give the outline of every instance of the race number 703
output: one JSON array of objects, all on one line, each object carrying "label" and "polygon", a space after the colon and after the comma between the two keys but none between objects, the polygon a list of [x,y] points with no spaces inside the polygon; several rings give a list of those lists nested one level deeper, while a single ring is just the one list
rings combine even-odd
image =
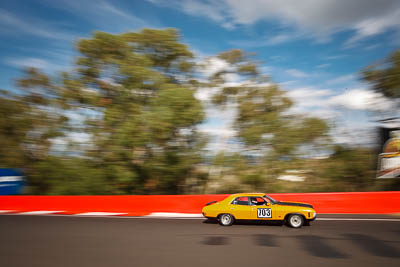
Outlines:
[{"label": "race number 703", "polygon": [[260,218],[270,218],[272,217],[272,213],[271,208],[258,208],[257,211],[257,217]]}]

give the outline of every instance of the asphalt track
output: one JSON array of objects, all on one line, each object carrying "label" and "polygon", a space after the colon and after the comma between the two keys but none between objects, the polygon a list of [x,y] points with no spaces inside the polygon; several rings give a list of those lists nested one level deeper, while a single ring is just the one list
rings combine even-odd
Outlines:
[{"label": "asphalt track", "polygon": [[43,267],[70,266],[168,266],[174,267],[185,266],[383,266],[400,266],[400,222],[399,217],[369,216],[356,215],[352,216],[332,216],[336,218],[390,219],[385,221],[363,220],[359,221],[347,220],[317,220],[310,226],[299,229],[294,229],[279,225],[246,223],[225,227],[199,219],[98,218],[63,216],[42,216],[0,215],[0,267],[37,266]]}]

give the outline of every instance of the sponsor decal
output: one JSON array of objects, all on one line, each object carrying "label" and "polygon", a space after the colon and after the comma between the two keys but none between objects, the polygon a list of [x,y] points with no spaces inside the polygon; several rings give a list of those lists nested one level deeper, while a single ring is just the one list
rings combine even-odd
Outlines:
[{"label": "sponsor decal", "polygon": [[272,212],[271,208],[257,208],[257,217],[260,218],[272,218]]},{"label": "sponsor decal", "polygon": [[400,131],[392,131],[390,134],[391,138],[386,141],[383,147],[382,153],[379,154],[379,161],[378,165],[377,178],[393,178],[400,177]]}]

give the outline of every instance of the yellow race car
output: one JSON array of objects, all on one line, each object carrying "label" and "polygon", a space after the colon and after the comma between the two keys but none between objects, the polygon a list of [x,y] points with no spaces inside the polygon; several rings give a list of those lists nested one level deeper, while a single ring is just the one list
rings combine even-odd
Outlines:
[{"label": "yellow race car", "polygon": [[212,219],[217,219],[222,226],[229,226],[233,224],[235,220],[261,220],[280,221],[294,228],[299,228],[304,225],[308,225],[310,221],[316,220],[316,212],[311,204],[296,202],[280,202],[263,193],[240,193],[231,195],[219,202],[215,201],[206,204],[202,211],[204,217]]}]

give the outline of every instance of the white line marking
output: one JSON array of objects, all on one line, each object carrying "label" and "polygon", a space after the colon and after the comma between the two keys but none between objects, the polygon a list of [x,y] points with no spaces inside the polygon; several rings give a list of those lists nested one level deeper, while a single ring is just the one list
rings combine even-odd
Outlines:
[{"label": "white line marking", "polygon": [[143,217],[155,217],[172,218],[204,218],[202,214],[198,214],[180,213],[173,213],[159,212],[155,212],[145,216]]},{"label": "white line marking", "polygon": [[400,222],[400,219],[393,219],[375,218],[316,218],[316,220],[334,221],[395,221]]},{"label": "white line marking", "polygon": [[127,213],[120,213],[104,212],[88,212],[84,213],[74,214],[76,216],[115,216],[129,214]]},{"label": "white line marking", "polygon": [[42,215],[51,214],[63,212],[64,211],[31,211],[27,212],[23,212],[17,213],[20,215]]},{"label": "white line marking", "polygon": [[14,212],[14,210],[0,210],[0,214],[3,213],[7,213]]}]

